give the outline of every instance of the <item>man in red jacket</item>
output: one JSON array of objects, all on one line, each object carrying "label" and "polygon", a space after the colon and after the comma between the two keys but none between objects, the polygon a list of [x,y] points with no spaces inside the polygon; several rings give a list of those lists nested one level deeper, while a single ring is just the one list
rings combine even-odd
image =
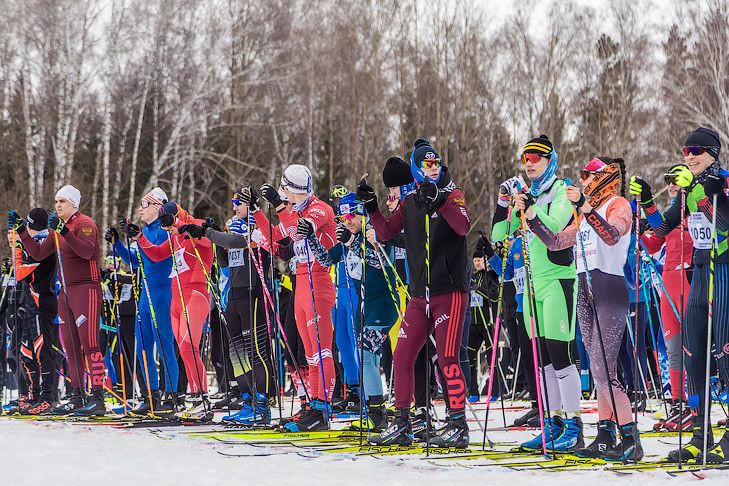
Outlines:
[{"label": "man in red jacket", "polygon": [[[106,411],[103,399],[103,387],[105,376],[105,367],[98,340],[102,297],[99,267],[100,247],[97,226],[91,218],[79,212],[81,197],[80,191],[71,185],[65,185],[55,195],[55,214],[51,214],[48,221],[49,229],[56,232],[39,244],[25,230],[25,223],[16,212],[10,218],[28,254],[39,262],[56,252],[58,257],[58,276],[61,283],[61,291],[58,298],[58,310],[62,339],[68,363],[72,390],[68,403],[56,407],[51,413],[59,415],[104,415]],[[85,400],[83,390],[87,384],[91,389],[91,395]]]}]

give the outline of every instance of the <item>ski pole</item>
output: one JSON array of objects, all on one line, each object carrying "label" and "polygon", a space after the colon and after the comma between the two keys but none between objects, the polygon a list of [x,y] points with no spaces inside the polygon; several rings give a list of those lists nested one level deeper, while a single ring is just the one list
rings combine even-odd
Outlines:
[{"label": "ski pole", "polygon": [[[252,230],[251,217],[251,211],[247,211],[247,230],[246,234],[248,273],[248,280],[249,284],[248,289],[248,304],[249,324],[252,328],[253,339],[256,341],[255,345],[257,349],[257,334],[254,323],[253,308],[252,283],[252,264],[251,260],[252,256],[251,237]],[[252,401],[254,412],[254,419],[258,404],[255,366],[255,362],[253,358],[253,350],[251,345],[249,359],[251,364],[252,374],[250,382],[252,386]],[[193,245],[196,255],[199,254],[193,240]],[[261,285],[265,285],[265,281],[261,281]],[[266,368],[262,360],[261,364]],[[268,375],[268,370],[266,369],[266,375]]]},{"label": "ski pole", "polygon": [[126,372],[124,358],[125,348],[123,344],[121,325],[121,320],[119,312],[119,292],[118,269],[115,249],[112,244],[112,254],[114,269],[114,298],[112,308],[112,319],[115,319],[117,323],[117,338],[119,345],[119,358],[122,384],[123,406],[123,412],[125,416],[127,414],[127,410],[126,377],[125,379]]},{"label": "ski pole", "polygon": [[[275,328],[275,338],[276,345],[275,350],[277,357],[278,369],[276,373],[278,384],[278,400],[279,418],[282,418],[284,387],[284,382],[283,363],[280,336],[280,331],[278,327]],[[270,273],[271,285],[274,292],[274,301],[270,306],[272,314],[277,315],[279,312],[279,301],[278,282],[275,276],[275,264],[272,237],[269,243]],[[269,203],[268,210],[269,235],[273,235],[272,224],[272,208]]]},{"label": "ski pole", "polygon": [[[585,246],[581,229],[581,223],[576,204],[573,202],[573,217],[577,232],[577,241],[580,251],[585,272],[585,276],[587,295],[587,299],[590,304],[591,311],[594,317],[594,324],[597,331],[603,363],[608,383],[607,384],[613,415],[621,437],[621,445],[624,455],[624,433],[621,427],[620,421],[618,416],[610,370],[607,359],[601,327],[592,284],[590,269],[587,258]],[[571,187],[572,181],[568,178],[564,182]]]},{"label": "ski pole", "polygon": [[[430,286],[431,282],[430,269],[430,213],[426,208],[425,221],[425,251],[426,274],[425,297],[425,332],[429,335],[430,317]],[[430,362],[426,370],[426,435],[426,457],[429,457],[431,419],[430,412],[431,403]],[[426,339],[426,359],[429,355],[429,340]]]},{"label": "ski pole", "polygon": [[[361,228],[360,232],[361,242],[361,251],[362,277],[360,281],[360,327],[359,344],[360,364],[359,368],[360,396],[360,431],[359,435],[360,447],[363,442],[363,430],[362,423],[365,419],[367,423],[368,436],[369,434],[369,420],[366,416],[367,411],[364,402],[366,396],[364,384],[364,341],[365,313],[365,297],[366,275],[366,218],[364,210],[361,219]],[[366,175],[361,178],[364,181]]]},{"label": "ski pole", "polygon": [[[482,441],[482,450],[485,450],[485,445],[487,438],[486,432],[488,427],[488,422],[493,384],[497,351],[495,344],[498,340],[501,321],[501,315],[503,308],[503,294],[507,261],[510,250],[509,245],[509,231],[507,231],[503,243],[501,259],[501,272],[499,278],[499,284],[496,319],[494,326],[494,337],[492,340],[492,347],[487,394],[487,402],[484,423],[484,433]],[[513,215],[513,206],[510,204],[508,208],[507,217],[507,228],[510,228]],[[494,446],[489,439],[490,447]],[[489,330],[486,330],[487,335]]]},{"label": "ski pole", "polygon": [[711,346],[713,334],[713,314],[714,292],[714,276],[715,270],[716,250],[718,246],[718,238],[716,221],[717,207],[717,194],[714,193],[712,203],[712,238],[709,262],[708,310],[707,328],[706,341],[707,339],[706,352],[706,360],[705,364],[706,368],[705,384],[704,411],[703,449],[702,462],[703,467],[706,467],[707,461],[708,435],[710,408],[710,378]]},{"label": "ski pole", "polygon": [[634,340],[633,353],[634,361],[633,365],[634,405],[634,424],[638,423],[638,385],[637,381],[638,377],[638,346],[639,310],[640,276],[640,216],[641,212],[640,199],[640,194],[636,198],[635,225],[635,316],[633,324],[633,336]]},{"label": "ski pole", "polygon": [[[684,302],[686,274],[686,265],[684,245],[686,216],[685,212],[686,206],[685,191],[682,187],[680,190],[680,204],[681,218],[680,229],[681,261],[680,304],[680,315],[679,319],[680,327],[680,380],[681,384],[679,408],[679,416],[683,421],[685,389],[685,376],[684,337],[684,325],[685,311]],[[682,442],[683,422],[678,426],[682,429],[679,432],[679,439],[678,470],[682,469]]]}]

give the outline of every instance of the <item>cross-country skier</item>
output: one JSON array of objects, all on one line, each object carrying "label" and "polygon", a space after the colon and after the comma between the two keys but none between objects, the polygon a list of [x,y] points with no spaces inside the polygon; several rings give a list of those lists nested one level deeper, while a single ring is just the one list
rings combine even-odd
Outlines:
[{"label": "cross-country skier", "polygon": [[438,362],[445,378],[445,385],[448,391],[449,422],[439,435],[431,437],[431,445],[438,447],[466,447],[470,440],[465,416],[466,384],[459,357],[463,326],[469,292],[468,257],[465,235],[471,227],[464,194],[453,182],[437,151],[424,139],[416,139],[410,158],[411,171],[417,183],[417,192],[407,195],[395,212],[387,219],[379,212],[375,190],[362,179],[358,187],[357,199],[362,201],[379,238],[387,242],[404,230],[407,259],[411,279],[409,288],[411,296],[402,322],[394,355],[395,378],[395,418],[386,430],[369,440],[376,444],[410,444],[413,438],[410,421],[410,408],[413,391],[413,366],[417,356],[431,333],[435,333]]},{"label": "cross-country skier", "polygon": [[[533,314],[537,325],[538,341],[544,362],[540,363],[540,373],[543,385],[542,390],[553,416],[545,419],[546,444],[558,451],[572,451],[583,446],[584,442],[580,414],[581,384],[572,351],[575,337],[575,289],[576,272],[572,248],[555,251],[549,250],[534,227],[542,224],[554,232],[562,231],[573,220],[573,207],[567,195],[565,182],[557,178],[558,156],[547,136],[541,135],[528,141],[522,151],[522,161],[527,176],[531,181],[531,186],[527,191],[520,187],[519,178],[514,177],[501,184],[499,199],[493,220],[492,239],[498,241],[516,230],[521,224],[519,216],[514,215],[509,226],[507,219],[509,200],[513,198],[514,209],[523,212],[529,227],[526,236],[536,308],[530,305],[529,285],[525,290],[525,322]],[[542,434],[521,445],[526,450],[542,449]]]},{"label": "cross-country skier", "polygon": [[[719,158],[721,145],[718,133],[711,128],[700,127],[687,135],[683,149],[685,164],[677,164],[669,170],[682,192],[661,215],[654,202],[650,185],[639,177],[631,177],[630,192],[639,197],[649,223],[656,235],[664,237],[681,224],[683,216],[681,200],[685,195],[685,209],[688,213],[688,227],[694,246],[693,261],[694,266],[683,327],[684,357],[688,382],[688,403],[694,415],[692,438],[683,449],[672,451],[668,456],[669,461],[698,459],[703,459],[704,433],[708,442],[706,461],[710,463],[729,462],[729,430],[725,431],[721,440],[715,445],[711,428],[705,429],[704,419],[710,415],[705,395],[707,337],[707,318],[712,313],[713,337],[720,378],[727,382],[729,378],[729,307],[725,305],[729,297],[729,253],[727,249],[727,231],[729,227],[729,201],[727,197],[727,182],[729,171],[721,167]],[[713,235],[712,220],[715,216],[718,245],[713,251],[715,260],[712,270],[710,263]],[[713,272],[714,296],[709,296],[711,273]],[[709,309],[711,298],[716,305]],[[717,201],[716,208],[713,203],[715,195]]]}]

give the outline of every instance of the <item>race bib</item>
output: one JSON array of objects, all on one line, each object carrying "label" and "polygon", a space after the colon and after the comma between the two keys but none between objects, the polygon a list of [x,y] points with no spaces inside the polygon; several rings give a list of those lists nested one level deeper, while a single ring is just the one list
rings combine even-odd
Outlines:
[{"label": "race bib", "polygon": [[120,302],[125,302],[129,301],[132,297],[132,293],[133,289],[131,284],[126,283],[122,285],[121,289],[120,298]]},{"label": "race bib", "polygon": [[172,269],[170,276],[170,278],[175,277],[175,270],[177,270],[177,273],[180,274],[190,270],[190,268],[187,263],[184,257],[185,252],[185,248],[180,248],[174,252],[175,264]]},{"label": "race bib", "polygon": [[695,248],[697,249],[706,250],[711,249],[712,243],[711,224],[705,214],[700,212],[694,212],[689,215],[688,222],[688,228]]},{"label": "race bib", "polygon": [[294,257],[291,259],[298,263],[306,263],[308,255],[306,241],[302,239],[303,240],[296,240],[293,244]]},{"label": "race bib", "polygon": [[361,280],[362,276],[362,260],[356,255],[354,251],[347,251],[346,260],[347,271],[350,277],[357,280]]},{"label": "race bib", "polygon": [[230,268],[236,267],[240,267],[245,266],[246,262],[244,255],[244,249],[230,249],[228,253],[228,264]]},{"label": "race bib", "polygon": [[395,259],[402,260],[406,259],[406,251],[404,248],[396,247],[394,249]]},{"label": "race bib", "polygon": [[483,305],[483,296],[476,291],[475,290],[471,290],[470,292],[471,296],[470,303],[470,307],[482,307]]},{"label": "race bib", "polygon": [[514,275],[514,279],[513,279],[517,295],[518,294],[523,294],[526,278],[526,267],[515,268]]}]

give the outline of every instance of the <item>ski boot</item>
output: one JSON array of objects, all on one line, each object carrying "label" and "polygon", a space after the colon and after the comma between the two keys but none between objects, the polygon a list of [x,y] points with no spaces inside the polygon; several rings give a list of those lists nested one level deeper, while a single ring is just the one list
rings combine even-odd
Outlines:
[{"label": "ski boot", "polygon": [[447,425],[435,436],[430,438],[429,445],[433,447],[448,448],[467,448],[470,440],[468,425],[466,419],[465,412],[453,412],[450,416]]},{"label": "ski boot", "polygon": [[366,416],[362,419],[367,421],[364,424],[358,419],[352,422],[350,429],[353,430],[359,430],[361,429],[370,432],[379,432],[385,429],[387,425],[387,416],[385,408],[384,398],[381,394],[377,396],[369,396],[366,412]]},{"label": "ski boot", "polygon": [[332,409],[334,414],[349,415],[359,415],[360,411],[360,388],[356,385],[347,386],[347,393],[345,398],[332,404]]},{"label": "ski boot", "polygon": [[621,431],[622,441],[618,444],[607,450],[603,457],[607,461],[627,462],[636,463],[642,460],[644,454],[640,439],[639,431],[635,422],[620,426]]},{"label": "ski boot", "polygon": [[102,389],[93,390],[83,407],[74,411],[73,415],[78,417],[105,416],[107,412],[104,400],[104,393]]},{"label": "ski boot", "polygon": [[77,410],[81,409],[84,405],[83,400],[80,389],[75,388],[71,392],[68,397],[67,403],[59,404],[50,411],[50,415],[61,416],[74,414],[73,413]]},{"label": "ski boot", "polygon": [[408,446],[412,445],[413,439],[413,434],[410,421],[410,409],[398,409],[393,420],[385,430],[379,434],[371,436],[368,441],[368,444],[384,446],[395,445]]},{"label": "ski boot", "polygon": [[227,393],[223,394],[222,398],[216,401],[212,406],[213,410],[240,410],[243,405],[241,392],[237,386],[231,388]]},{"label": "ski boot", "polygon": [[600,420],[598,424],[598,430],[597,435],[593,442],[586,447],[579,449],[574,452],[574,455],[583,458],[602,458],[608,450],[612,449],[616,445],[617,425],[613,422],[609,420]]},{"label": "ski boot", "polygon": [[[703,417],[697,415],[694,420],[694,425],[692,429],[692,439],[681,449],[674,450],[669,453],[666,459],[667,462],[678,462],[680,457],[683,463],[690,460],[700,460],[702,455],[703,447]],[[707,438],[707,451],[712,450],[714,446],[713,434],[710,429]]]},{"label": "ski boot", "polygon": [[135,417],[145,417],[152,412],[156,413],[160,405],[161,398],[161,394],[159,390],[154,390],[151,392],[152,398],[152,406],[150,407],[149,397],[146,395],[143,397],[138,406],[128,411],[128,415]]},{"label": "ski boot", "polygon": [[167,392],[159,403],[155,406],[154,415],[147,415],[152,418],[169,419],[174,419],[175,414],[185,409],[184,397],[176,393],[171,392]]},{"label": "ski boot", "polygon": [[679,431],[687,431],[692,429],[694,422],[693,416],[690,409],[686,403],[683,404],[683,414],[681,414],[681,406],[679,401],[675,405],[675,410],[670,417],[667,418],[663,426],[665,430],[676,432]]},{"label": "ski boot", "polygon": [[729,431],[727,431],[719,442],[711,448],[707,447],[706,462],[712,464],[720,464],[729,463]]},{"label": "ski boot", "polygon": [[417,409],[412,417],[411,428],[413,437],[419,441],[426,441],[427,437],[432,437],[436,435],[435,420],[430,413],[430,427],[428,434],[427,424],[428,424],[426,415],[430,412],[424,406]]},{"label": "ski boot", "polygon": [[[557,438],[561,436],[564,428],[563,421],[558,415],[553,417],[544,419],[545,437],[546,445],[548,450],[553,450],[553,442],[556,447]],[[532,439],[521,444],[520,448],[524,451],[538,451],[542,449],[542,433]]]},{"label": "ski boot", "polygon": [[553,447],[556,452],[571,452],[577,449],[584,448],[583,424],[579,416],[568,419],[563,419],[563,426],[562,433],[555,439]]},{"label": "ski boot", "polygon": [[329,425],[326,414],[325,403],[320,400],[312,400],[310,410],[301,416],[299,420],[288,423],[284,425],[284,429],[289,432],[306,432],[327,430],[329,429]]},{"label": "ski boot", "polygon": [[52,409],[53,405],[51,401],[46,399],[42,399],[30,408],[26,412],[26,414],[31,415],[44,415],[48,413]]},{"label": "ski boot", "polygon": [[468,396],[468,401],[471,403],[476,403],[480,401],[480,397],[478,394],[475,394]]},{"label": "ski boot", "polygon": [[2,406],[2,413],[4,414],[11,415],[17,412],[18,406],[18,400],[13,400],[9,402]]},{"label": "ski boot", "polygon": [[175,418],[181,421],[200,422],[207,422],[212,421],[214,415],[207,395],[203,394],[192,398],[192,402],[191,407],[178,412],[174,414]]},{"label": "ski boot", "polygon": [[526,426],[533,427],[540,427],[539,418],[539,411],[536,403],[532,403],[532,408],[522,415],[518,417],[514,420],[513,426],[518,427],[522,427]]},{"label": "ski boot", "polygon": [[27,413],[27,411],[35,404],[28,395],[20,395],[18,402],[18,407],[16,413],[23,415]]},{"label": "ski boot", "polygon": [[290,417],[286,418],[281,418],[279,421],[279,426],[282,427],[289,423],[299,421],[303,416],[309,412],[311,408],[309,403],[306,401],[305,397],[300,397],[300,408],[295,414]]},{"label": "ski boot", "polygon": [[252,402],[252,397],[248,392],[241,395],[241,409],[239,412],[222,417],[222,421],[228,423],[252,426],[270,425],[271,420],[271,412],[268,398],[265,394],[259,393],[256,394],[256,407],[254,408]]}]

